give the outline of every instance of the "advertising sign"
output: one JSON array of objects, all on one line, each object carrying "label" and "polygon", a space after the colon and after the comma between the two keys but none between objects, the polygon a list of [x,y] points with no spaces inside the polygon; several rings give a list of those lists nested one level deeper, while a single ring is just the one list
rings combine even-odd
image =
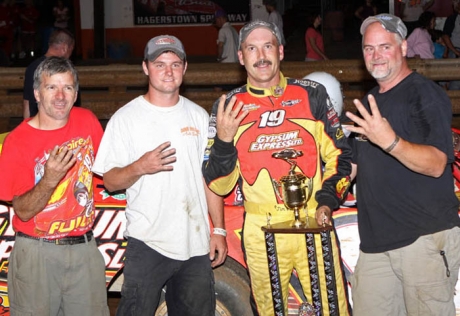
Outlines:
[{"label": "advertising sign", "polygon": [[133,0],[134,25],[188,25],[209,24],[213,23],[214,17],[214,13],[218,10],[223,9],[227,14],[230,23],[240,23],[244,24],[250,20],[249,8],[250,10],[249,0],[216,0],[212,1],[204,0]]}]

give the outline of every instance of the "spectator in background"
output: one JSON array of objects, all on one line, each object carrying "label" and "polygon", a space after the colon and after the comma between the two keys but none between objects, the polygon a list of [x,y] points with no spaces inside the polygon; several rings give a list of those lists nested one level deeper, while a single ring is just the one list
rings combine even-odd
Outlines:
[{"label": "spectator in background", "polygon": [[[219,9],[219,10],[215,12],[215,25],[218,30],[217,49],[217,61],[221,63],[235,63],[239,62],[237,53],[238,45],[238,34],[235,28],[228,22],[228,18],[226,13],[223,9]],[[237,86],[233,85],[222,85],[214,87],[214,91],[228,91],[233,89]]]},{"label": "spectator in background", "polygon": [[406,26],[409,36],[415,28],[419,26],[418,24],[418,20],[421,14],[427,10],[433,5],[435,0],[401,0],[400,5],[400,16],[402,20]]},{"label": "spectator in background", "polygon": [[447,58],[448,56],[448,50],[446,46],[442,34],[443,36],[442,31],[434,29],[431,33],[432,35],[432,40],[434,44],[434,58],[436,59]]},{"label": "spectator in background", "polygon": [[63,0],[58,0],[56,1],[56,5],[57,6],[53,7],[53,14],[55,19],[54,26],[54,27],[59,28],[68,28],[68,22],[70,18],[70,14],[69,9],[64,3]]},{"label": "spectator in background", "polygon": [[[39,64],[47,57],[53,56],[58,57],[62,57],[69,59],[73,51],[75,42],[73,35],[67,29],[55,29],[50,37],[48,49],[44,56],[37,59],[29,65],[26,69],[24,80],[23,103],[23,117],[26,118],[35,116],[38,112],[38,106],[34,95],[33,84],[33,79],[34,73]],[[80,106],[80,94],[78,94],[77,101],[75,102],[75,106]]]},{"label": "spectator in background", "polygon": [[435,24],[435,13],[428,11],[424,11],[420,16],[418,21],[419,27],[415,28],[407,39],[407,57],[411,58],[432,59],[434,58],[434,44],[432,39],[431,32],[434,28]]},{"label": "spectator in background", "polygon": [[35,7],[33,0],[25,0],[25,6],[22,10],[20,15],[21,21],[21,37],[22,47],[23,51],[21,52],[24,56],[29,55],[30,57],[34,57],[36,36],[37,30],[37,23],[40,13]]},{"label": "spectator in background", "polygon": [[276,10],[277,2],[276,0],[263,0],[263,4],[265,5],[266,9],[269,14],[268,21],[276,25],[278,28],[281,34],[282,38],[281,37],[282,43],[281,43],[284,47],[286,44],[285,38],[284,36],[283,23],[283,19],[281,14]]},{"label": "spectator in background", "polygon": [[7,6],[8,13],[12,22],[13,34],[12,53],[11,58],[14,59],[18,57],[22,59],[22,58],[26,57],[20,53],[22,50],[21,41],[20,37],[21,33],[20,16],[21,8],[17,3],[16,5],[16,0],[7,0],[8,5]]},{"label": "spectator in background", "polygon": [[[452,0],[452,3],[454,11],[452,15],[448,16],[445,22],[443,30],[443,39],[448,50],[448,58],[458,58],[460,55],[460,0]],[[460,90],[460,81],[451,81],[449,84],[449,90]]]},{"label": "spectator in background", "polygon": [[377,8],[373,1],[374,0],[365,0],[364,4],[358,8],[355,12],[355,15],[360,21],[361,24],[367,17],[372,16],[377,14]]},{"label": "spectator in background", "polygon": [[355,37],[357,40],[360,36],[360,32],[359,31],[361,23],[368,17],[371,16],[376,15],[378,10],[373,0],[364,0],[363,4],[357,8],[354,14],[356,18],[353,22],[354,32]]},{"label": "spectator in background", "polygon": [[0,55],[4,55],[2,59],[5,66],[9,64],[10,60],[9,59],[13,52],[13,44],[14,34],[13,23],[8,7],[8,0],[0,0]]},{"label": "spectator in background", "polygon": [[226,12],[221,9],[215,12],[215,25],[218,29],[217,50],[217,61],[223,63],[234,63],[238,62],[237,50],[238,46],[238,34],[234,27],[228,22],[228,18]]},{"label": "spectator in background", "polygon": [[320,30],[320,26],[322,21],[321,14],[315,12],[308,15],[308,26],[305,34],[306,50],[306,56],[305,61],[310,61],[326,60],[330,59],[325,54],[323,37]]},{"label": "spectator in background", "polygon": [[[434,47],[434,52],[433,54],[435,59],[449,58],[448,57],[448,50],[444,42],[444,40],[442,36],[442,31],[434,29],[431,32],[432,39]],[[436,82],[446,90],[450,89],[449,88],[449,82],[447,81],[438,81]]]}]

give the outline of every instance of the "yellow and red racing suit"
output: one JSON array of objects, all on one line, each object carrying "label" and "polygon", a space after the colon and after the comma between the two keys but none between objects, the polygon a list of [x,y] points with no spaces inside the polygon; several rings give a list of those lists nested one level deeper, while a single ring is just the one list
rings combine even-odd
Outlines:
[{"label": "yellow and red racing suit", "polygon": [[[331,232],[331,249],[335,270],[334,275],[324,274],[324,262],[321,258],[323,253],[321,249],[317,250],[319,276],[337,285],[338,304],[328,304],[328,291],[324,286],[319,293],[313,293],[311,285],[313,276],[308,265],[306,239],[304,234],[276,234],[276,247],[279,267],[280,282],[279,286],[284,303],[281,311],[276,310],[272,291],[264,237],[261,227],[267,224],[267,216],[271,215],[270,224],[293,220],[293,212],[285,207],[283,202],[276,193],[276,187],[273,183],[289,173],[290,165],[284,161],[272,158],[273,153],[289,148],[302,151],[303,156],[296,159],[297,171],[312,179],[313,192],[305,210],[301,210],[301,219],[305,219],[307,212],[309,217],[314,218],[316,209],[319,205],[328,205],[332,210],[337,209],[349,186],[351,149],[348,145],[338,117],[329,99],[325,88],[316,81],[289,79],[280,74],[280,84],[270,89],[259,89],[248,84],[231,92],[227,96],[226,105],[234,94],[238,101],[244,101],[244,109],[249,111],[248,116],[241,122],[233,143],[226,143],[216,138],[216,117],[218,101],[214,104],[211,115],[209,132],[210,136],[203,168],[205,178],[210,188],[219,195],[227,195],[239,183],[244,198],[245,218],[243,233],[244,248],[251,280],[252,289],[258,310],[261,315],[287,315],[287,301],[289,281],[294,268],[297,272],[306,298],[310,301],[313,295],[321,296],[323,315],[349,315],[349,309],[345,282],[335,233]],[[321,235],[317,234],[315,244],[321,245]]]}]

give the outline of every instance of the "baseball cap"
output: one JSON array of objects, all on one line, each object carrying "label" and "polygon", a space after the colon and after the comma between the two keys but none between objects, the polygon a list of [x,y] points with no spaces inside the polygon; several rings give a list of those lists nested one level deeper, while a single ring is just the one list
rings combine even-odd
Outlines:
[{"label": "baseball cap", "polygon": [[160,35],[149,40],[145,48],[144,53],[144,59],[146,60],[153,61],[157,59],[161,54],[167,51],[171,51],[175,53],[181,60],[186,61],[186,54],[183,45],[179,39],[173,36],[169,35]]},{"label": "baseball cap", "polygon": [[226,14],[225,10],[221,9],[219,9],[216,11],[215,12],[214,16],[216,20],[218,18],[221,17],[227,17],[227,12]]},{"label": "baseball cap", "polygon": [[272,32],[275,36],[279,44],[282,44],[282,37],[280,31],[276,25],[270,22],[268,22],[260,20],[255,20],[248,23],[242,27],[239,33],[239,44],[238,49],[240,49],[242,44],[250,33],[254,30],[262,27],[267,29]]},{"label": "baseball cap", "polygon": [[379,22],[386,30],[390,32],[399,34],[404,40],[407,35],[407,29],[405,25],[400,18],[390,14],[389,13],[379,14],[380,15],[371,16],[364,20],[362,24],[359,32],[363,35],[369,25],[375,22]]}]

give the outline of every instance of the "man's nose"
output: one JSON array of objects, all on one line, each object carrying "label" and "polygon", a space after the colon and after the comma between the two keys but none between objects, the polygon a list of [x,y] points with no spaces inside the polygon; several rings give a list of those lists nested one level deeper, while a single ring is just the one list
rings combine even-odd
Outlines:
[{"label": "man's nose", "polygon": [[165,72],[169,75],[173,73],[172,65],[169,65],[165,66]]},{"label": "man's nose", "polygon": [[57,99],[63,99],[65,98],[65,94],[63,89],[58,89],[57,88],[56,93],[55,95]]}]

